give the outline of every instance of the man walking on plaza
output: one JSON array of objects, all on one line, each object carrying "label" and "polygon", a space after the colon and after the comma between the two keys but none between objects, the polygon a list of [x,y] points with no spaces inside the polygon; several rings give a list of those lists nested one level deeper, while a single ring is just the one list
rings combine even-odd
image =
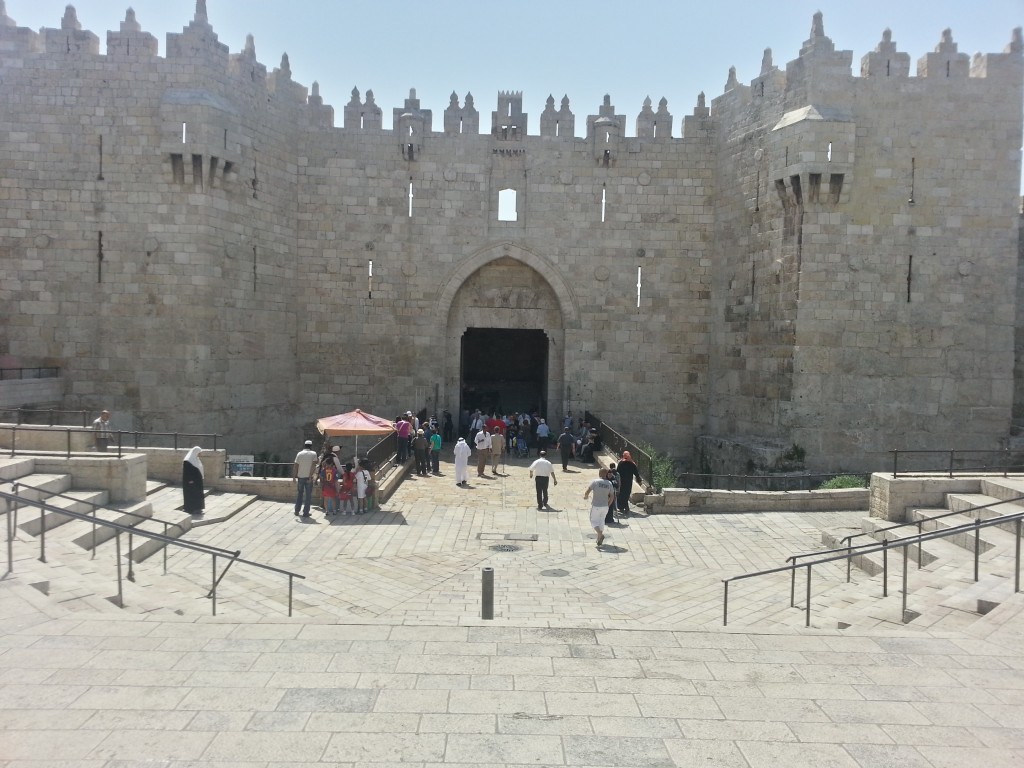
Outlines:
[{"label": "man walking on plaza", "polygon": [[474,437],[474,445],[477,452],[477,473],[479,477],[485,476],[486,465],[490,454],[491,444],[491,438],[485,426],[477,431]]},{"label": "man walking on plaza", "polygon": [[537,459],[533,462],[529,468],[530,477],[535,479],[538,511],[548,506],[548,492],[549,480],[553,480],[557,487],[557,477],[555,477],[552,464],[547,460],[545,451],[540,451]]},{"label": "man walking on plaza", "polygon": [[305,440],[304,449],[297,453],[293,465],[293,482],[297,482],[297,492],[294,515],[298,516],[301,512],[304,517],[310,517],[313,481],[313,471],[317,461],[317,454],[312,448],[312,440]]},{"label": "man walking on plaza", "polygon": [[575,438],[572,434],[569,426],[566,426],[561,434],[558,438],[557,443],[559,449],[563,472],[568,471],[568,463],[572,455],[573,449],[575,445]]},{"label": "man walking on plaza", "polygon": [[605,517],[614,498],[614,490],[612,485],[606,478],[606,470],[602,468],[599,472],[599,477],[591,483],[582,497],[586,499],[593,494],[590,511],[590,522],[597,535],[597,548],[601,547],[604,541],[604,535]]}]

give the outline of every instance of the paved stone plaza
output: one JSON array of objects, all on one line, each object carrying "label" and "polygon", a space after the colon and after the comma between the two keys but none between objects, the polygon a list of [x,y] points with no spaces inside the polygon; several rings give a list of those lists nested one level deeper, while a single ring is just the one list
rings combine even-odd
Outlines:
[{"label": "paved stone plaza", "polygon": [[[518,460],[497,477],[471,478],[469,490],[455,488],[451,464],[442,463],[443,477],[407,480],[380,513],[297,523],[289,504],[258,502],[224,523],[192,529],[188,539],[243,549],[243,556],[303,572],[294,619],[285,615],[282,584],[237,568],[223,582],[214,619],[200,588],[210,566],[176,554],[169,578],[141,569],[126,611],[73,608],[26,586],[27,551],[0,587],[3,650],[0,654],[0,768],[52,768],[380,766],[816,766],[1000,767],[1024,765],[1024,604],[1018,599],[963,631],[906,627],[805,630],[795,609],[788,627],[778,620],[758,622],[753,606],[788,604],[785,581],[736,595],[729,629],[720,627],[721,577],[780,563],[790,553],[818,547],[819,528],[851,527],[865,512],[632,517],[597,551],[581,495],[594,470],[560,474],[549,511],[537,511],[525,460]],[[494,567],[496,618],[479,619],[480,568]],[[519,546],[515,553],[491,550],[498,543]],[[536,541],[505,538],[506,534],[537,534]]]}]

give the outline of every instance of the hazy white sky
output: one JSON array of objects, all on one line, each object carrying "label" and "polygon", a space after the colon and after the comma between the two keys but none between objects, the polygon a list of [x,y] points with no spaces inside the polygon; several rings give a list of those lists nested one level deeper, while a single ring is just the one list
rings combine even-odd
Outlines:
[{"label": "hazy white sky", "polygon": [[[523,91],[530,133],[536,133],[547,96],[569,96],[579,135],[588,114],[595,114],[606,92],[619,113],[627,115],[629,134],[645,97],[666,98],[676,123],[693,109],[699,92],[706,91],[708,102],[722,93],[730,65],[736,67],[738,79],[745,84],[758,75],[764,48],[772,48],[775,65],[784,68],[808,37],[814,11],[823,11],[825,31],[838,48],[853,50],[853,73],[859,73],[859,59],[877,45],[885,28],[891,28],[895,44],[915,62],[935,47],[948,26],[962,53],[1001,52],[1010,41],[1013,27],[1024,25],[1024,0],[736,0],[729,2],[678,0],[615,2],[608,0],[520,0],[508,3],[459,0],[369,2],[365,0],[291,0],[287,2],[255,2],[251,0],[207,0],[209,20],[220,39],[234,53],[241,50],[249,33],[254,35],[258,59],[272,71],[287,51],[294,79],[307,86],[318,80],[325,102],[334,106],[338,124],[353,87],[372,89],[389,128],[391,108],[402,106],[410,88],[416,88],[422,107],[434,110],[436,130],[454,89],[461,100],[472,91],[486,132],[499,89]],[[81,25],[99,35],[103,51],[107,30],[118,29],[130,3],[143,29],[157,36],[163,56],[167,32],[178,32],[194,18],[195,0],[81,0],[75,5]],[[6,0],[7,13],[21,27],[60,27],[65,0]]]}]

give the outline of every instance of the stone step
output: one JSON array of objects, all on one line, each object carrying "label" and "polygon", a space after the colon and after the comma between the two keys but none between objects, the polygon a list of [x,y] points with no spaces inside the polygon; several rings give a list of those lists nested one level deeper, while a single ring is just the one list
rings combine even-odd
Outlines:
[{"label": "stone step", "polygon": [[[976,518],[983,520],[989,520],[1024,512],[1024,503],[1005,502],[999,503],[999,498],[986,494],[947,494],[947,506],[953,511],[959,511],[966,512],[974,508],[984,506],[982,509],[975,509],[967,515],[972,521]],[[1009,521],[994,527],[1013,535],[1017,534],[1016,521]],[[995,503],[997,506],[987,506]]]},{"label": "stone step", "polygon": [[1024,497],[1024,479],[1017,477],[1004,478],[1000,477],[987,477],[982,479],[980,491],[984,494],[999,500],[1007,501],[1015,498]]},{"label": "stone step", "polygon": [[[0,483],[0,492],[14,494],[16,485],[18,498],[36,501],[45,501],[47,497],[57,493],[62,493],[72,488],[72,477],[68,474],[34,473],[20,477],[16,481]],[[19,524],[39,516],[41,512],[36,508],[21,505],[18,514]],[[5,499],[0,498],[0,512],[6,512],[11,504]]]},{"label": "stone step", "polygon": [[[90,514],[93,510],[107,502],[109,494],[105,491],[77,491],[69,490],[57,496],[49,496],[43,500],[48,506],[82,514]],[[43,529],[50,531],[71,522],[76,518],[54,511],[28,507],[19,512],[19,528],[34,536],[40,535]]]},{"label": "stone step", "polygon": [[0,483],[6,483],[34,473],[35,469],[35,459],[30,457],[16,456],[14,457],[6,457],[0,458]]}]

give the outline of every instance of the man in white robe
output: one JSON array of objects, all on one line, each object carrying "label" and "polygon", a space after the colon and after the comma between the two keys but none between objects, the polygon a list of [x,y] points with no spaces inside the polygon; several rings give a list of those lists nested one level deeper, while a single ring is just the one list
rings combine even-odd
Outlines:
[{"label": "man in white robe", "polygon": [[468,479],[468,464],[471,453],[471,449],[465,439],[460,437],[454,448],[456,485],[461,486],[465,486]]}]

